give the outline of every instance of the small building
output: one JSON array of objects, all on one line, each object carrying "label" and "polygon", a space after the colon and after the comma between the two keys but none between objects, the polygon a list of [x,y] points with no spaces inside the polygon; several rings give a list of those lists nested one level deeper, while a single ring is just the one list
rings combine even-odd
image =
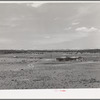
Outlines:
[{"label": "small building", "polygon": [[74,60],[78,61],[82,59],[82,57],[74,57],[76,56],[71,57],[63,56],[65,57],[56,58],[56,60],[61,61],[70,61]]}]

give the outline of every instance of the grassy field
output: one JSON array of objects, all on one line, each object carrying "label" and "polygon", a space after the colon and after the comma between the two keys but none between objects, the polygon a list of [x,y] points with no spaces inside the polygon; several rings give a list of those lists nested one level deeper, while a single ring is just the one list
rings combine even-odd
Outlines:
[{"label": "grassy field", "polygon": [[[69,88],[100,88],[100,53],[73,53],[55,52],[47,52],[43,53],[22,53],[0,54],[0,89],[50,89]],[[81,57],[85,60],[81,61],[61,61],[61,62],[56,60],[57,57],[61,57],[63,56],[70,56],[68,57],[75,56]]]}]

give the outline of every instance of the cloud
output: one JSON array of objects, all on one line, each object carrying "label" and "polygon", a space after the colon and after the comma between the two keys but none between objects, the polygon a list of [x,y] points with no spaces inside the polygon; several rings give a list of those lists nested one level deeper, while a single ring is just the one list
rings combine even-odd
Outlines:
[{"label": "cloud", "polygon": [[32,7],[37,8],[43,5],[44,4],[46,3],[28,3],[27,6],[31,6]]},{"label": "cloud", "polygon": [[98,31],[100,30],[94,27],[89,28],[85,27],[78,27],[80,28],[76,28],[75,30],[81,32],[91,32]]},{"label": "cloud", "polygon": [[40,45],[42,45],[49,44],[47,45],[52,44],[59,43],[72,41],[75,40],[85,37],[89,36],[88,35],[88,33],[83,33],[85,34],[78,32],[80,33],[72,34],[65,34],[67,33],[59,34],[52,34],[48,36],[47,34],[47,36],[43,36],[41,39],[39,38],[33,41],[32,39],[32,42],[33,44]]},{"label": "cloud", "polygon": [[73,22],[72,25],[77,25],[81,22]]}]

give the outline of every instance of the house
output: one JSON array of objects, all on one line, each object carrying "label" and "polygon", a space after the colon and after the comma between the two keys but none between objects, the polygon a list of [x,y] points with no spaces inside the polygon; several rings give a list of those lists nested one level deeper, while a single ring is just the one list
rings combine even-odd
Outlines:
[{"label": "house", "polygon": [[57,61],[70,61],[74,60],[78,61],[82,59],[82,57],[74,57],[76,56],[70,57],[65,56],[63,57],[56,58]]}]

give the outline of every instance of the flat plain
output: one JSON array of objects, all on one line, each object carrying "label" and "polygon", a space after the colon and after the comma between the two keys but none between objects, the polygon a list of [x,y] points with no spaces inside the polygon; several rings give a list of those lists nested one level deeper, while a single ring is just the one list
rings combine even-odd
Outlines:
[{"label": "flat plain", "polygon": [[[62,52],[58,51],[60,52],[42,52],[24,53],[16,53],[0,54],[0,89],[56,89],[65,88],[63,89],[72,88],[100,88],[100,53],[90,53],[82,52],[84,53],[69,52],[71,53],[66,52]],[[63,56],[74,57],[80,57],[83,59],[81,60],[63,61],[59,61],[55,59],[59,57],[65,57]]]}]

